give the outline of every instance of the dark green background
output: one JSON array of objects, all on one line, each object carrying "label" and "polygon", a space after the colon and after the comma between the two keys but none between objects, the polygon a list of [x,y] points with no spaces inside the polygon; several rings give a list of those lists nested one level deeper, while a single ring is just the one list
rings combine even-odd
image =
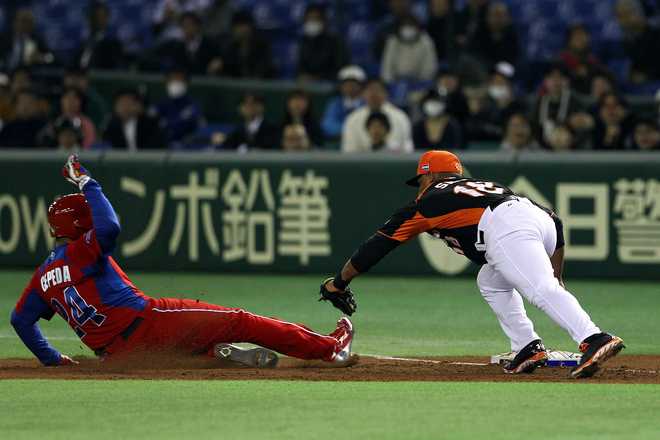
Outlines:
[{"label": "dark green background", "polygon": [[[332,252],[330,256],[312,256],[309,265],[301,265],[297,257],[277,256],[274,264],[256,265],[243,261],[226,263],[218,256],[213,256],[205,242],[200,221],[200,259],[196,262],[187,259],[187,228],[176,256],[167,255],[167,246],[174,224],[175,202],[167,196],[163,220],[156,239],[146,253],[130,258],[116,254],[120,263],[130,269],[165,270],[197,270],[231,272],[288,272],[333,273],[351,254],[357,245],[371,234],[395,209],[415,197],[415,190],[404,185],[403,181],[415,172],[416,156],[388,156],[382,155],[354,156],[325,153],[313,155],[253,154],[248,155],[216,154],[191,155],[164,153],[130,155],[117,153],[96,154],[88,153],[81,157],[100,182],[121,217],[123,239],[133,239],[143,231],[153,207],[153,190],[187,183],[190,171],[198,171],[202,181],[205,169],[219,169],[221,189],[229,170],[239,169],[247,180],[252,169],[269,169],[271,185],[277,203],[277,186],[283,171],[288,168],[295,176],[302,176],[308,170],[329,178],[329,188],[326,192],[331,210],[330,229]],[[463,155],[466,166],[473,176],[509,184],[522,175],[553,204],[557,182],[609,184],[610,210],[610,251],[606,261],[589,261],[567,260],[568,276],[605,277],[658,278],[658,264],[623,264],[618,260],[616,231],[612,224],[613,218],[614,189],[610,185],[618,178],[659,178],[660,158],[654,155],[624,154],[591,155],[505,154],[499,156],[472,153]],[[32,208],[40,196],[49,201],[56,195],[75,191],[73,187],[62,179],[59,173],[65,156],[53,153],[35,154],[5,152],[0,155],[0,194],[26,195]],[[424,257],[418,240],[413,240],[386,258],[374,271],[382,273],[407,274],[437,274]],[[20,243],[14,252],[0,255],[2,266],[35,266],[43,260],[48,249],[41,235],[35,252],[28,251],[25,230],[21,225]],[[122,191],[118,185],[122,176],[132,177],[147,183],[147,198],[142,200]],[[221,215],[225,208],[219,200],[211,205],[216,234],[223,250]],[[11,226],[7,208],[0,211],[0,232],[6,240]],[[588,212],[594,208],[589,200],[578,200],[570,205],[573,212]],[[573,242],[588,243],[593,237],[586,231],[572,236]],[[476,268],[469,265],[465,272],[474,272]]]}]

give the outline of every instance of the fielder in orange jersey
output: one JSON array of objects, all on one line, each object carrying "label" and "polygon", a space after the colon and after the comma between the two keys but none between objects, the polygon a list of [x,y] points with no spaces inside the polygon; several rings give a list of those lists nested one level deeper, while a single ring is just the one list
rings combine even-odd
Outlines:
[{"label": "fielder in orange jersey", "polygon": [[348,285],[354,277],[366,272],[395,248],[422,233],[427,233],[445,241],[450,248],[481,266],[477,279],[479,290],[496,315],[503,330],[511,342],[511,349],[518,354],[504,369],[509,373],[530,373],[547,361],[547,352],[526,313],[521,294],[571,335],[583,353],[580,363],[571,371],[574,378],[591,377],[606,360],[617,354],[625,346],[620,337],[601,332],[571,293],[565,289],[562,279],[564,242],[562,222],[555,213],[495,182],[464,177],[462,165],[458,157],[447,151],[428,151],[420,157],[416,176],[406,182],[418,188],[417,197],[411,202],[395,212],[369,239],[360,245],[336,276],[325,281],[321,286],[321,299],[330,301],[338,308],[350,315],[357,309],[354,297]]},{"label": "fielder in orange jersey", "polygon": [[[190,299],[154,298],[146,295],[132,283],[111,255],[120,231],[117,215],[99,185],[80,164],[76,156],[70,156],[63,170],[64,176],[82,191],[56,199],[48,209],[48,218],[52,235],[56,238],[55,247],[42,265],[37,268],[11,315],[11,324],[24,343],[43,364],[49,366],[75,364],[74,360],[53,348],[42,334],[37,321],[42,318],[50,320],[56,312],[67,322],[82,341],[99,356],[109,360],[129,355],[133,358],[158,353],[189,355],[204,354],[255,367],[274,367],[279,359],[273,351],[303,359],[318,359],[342,365],[349,360],[353,333],[352,323],[345,317],[340,319],[335,330],[329,335],[317,333],[302,325],[257,315],[238,308],[229,308]],[[242,349],[230,343],[249,342],[265,348]]]}]

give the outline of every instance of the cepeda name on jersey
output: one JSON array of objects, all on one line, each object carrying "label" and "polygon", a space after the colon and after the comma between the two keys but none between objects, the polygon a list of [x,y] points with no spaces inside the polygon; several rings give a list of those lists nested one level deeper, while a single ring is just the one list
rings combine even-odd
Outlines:
[{"label": "cepeda name on jersey", "polygon": [[71,282],[71,277],[69,267],[68,265],[65,265],[61,267],[56,267],[43,274],[40,280],[42,289],[45,292],[51,287],[67,282]]}]

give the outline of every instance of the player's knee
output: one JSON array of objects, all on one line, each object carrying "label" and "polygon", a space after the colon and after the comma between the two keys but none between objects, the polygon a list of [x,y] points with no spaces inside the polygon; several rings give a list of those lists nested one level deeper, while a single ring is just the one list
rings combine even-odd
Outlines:
[{"label": "player's knee", "polygon": [[542,307],[548,299],[549,299],[557,293],[557,289],[560,288],[557,278],[548,278],[550,279],[545,279],[526,290],[526,297],[532,304],[538,307]]}]

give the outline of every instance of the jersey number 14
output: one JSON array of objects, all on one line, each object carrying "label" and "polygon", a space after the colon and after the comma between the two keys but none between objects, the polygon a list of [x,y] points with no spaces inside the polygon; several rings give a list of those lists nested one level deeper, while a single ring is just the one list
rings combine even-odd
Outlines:
[{"label": "jersey number 14", "polygon": [[[87,334],[82,328],[86,323],[91,322],[98,327],[102,325],[106,318],[103,314],[97,313],[97,309],[93,305],[88,305],[84,299],[79,293],[75,287],[71,286],[63,290],[65,301],[68,307],[68,311],[57,299],[52,298],[51,303],[57,312],[71,325],[78,336],[82,339]],[[71,322],[70,316],[74,320]]]}]

